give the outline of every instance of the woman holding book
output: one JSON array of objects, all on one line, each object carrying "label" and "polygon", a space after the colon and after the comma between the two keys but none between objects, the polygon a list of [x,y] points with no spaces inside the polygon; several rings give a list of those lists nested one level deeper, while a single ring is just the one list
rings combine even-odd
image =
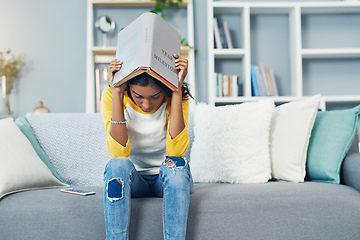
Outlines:
[{"label": "woman holding book", "polygon": [[[130,203],[132,197],[163,197],[163,225],[164,239],[185,239],[190,195],[193,183],[189,165],[182,157],[187,150],[189,143],[189,136],[187,131],[188,111],[188,102],[189,92],[184,80],[187,74],[187,60],[174,54],[175,64],[178,71],[179,91],[172,91],[159,81],[144,73],[119,86],[105,88],[102,94],[102,110],[106,133],[108,151],[113,158],[107,164],[104,175],[105,184],[104,199],[104,205],[107,239],[128,239],[129,235]],[[120,71],[123,63],[117,60],[113,60],[110,65],[108,75],[110,86],[112,85],[114,71]]]}]

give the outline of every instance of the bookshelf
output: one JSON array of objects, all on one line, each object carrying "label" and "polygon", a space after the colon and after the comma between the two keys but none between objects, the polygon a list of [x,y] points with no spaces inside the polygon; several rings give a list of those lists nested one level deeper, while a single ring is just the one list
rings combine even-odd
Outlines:
[{"label": "bookshelf", "polygon": [[[149,11],[155,7],[155,0],[87,0],[87,38],[86,89],[86,113],[93,113],[99,111],[98,103],[99,99],[95,78],[96,78],[96,68],[100,66],[106,66],[115,58],[116,52],[116,39],[118,31],[132,21],[143,12]],[[186,40],[190,46],[194,46],[193,4],[192,0],[184,0],[179,4],[180,16],[177,18],[173,16],[176,15],[178,8],[171,9],[171,17],[175,21],[182,22],[178,25],[183,25],[184,21],[183,17],[186,17],[186,21],[187,21],[185,33]],[[99,38],[97,30],[94,26],[99,15],[108,15],[115,21],[117,26],[114,32],[110,38],[107,45],[104,47]],[[181,56],[186,57],[189,61],[187,81],[191,88],[192,95],[195,96],[195,81],[194,52],[193,48],[187,47],[181,47]],[[194,104],[192,100],[190,106],[192,108]],[[177,31],[177,26],[173,26]],[[125,20],[125,15],[128,16]]]},{"label": "bookshelf", "polygon": [[[334,104],[360,104],[360,97],[359,90],[360,61],[360,2],[353,1],[329,2],[288,2],[216,1],[208,0],[207,7],[208,57],[208,102],[213,105],[222,105],[271,98],[278,104],[321,93],[321,108],[325,110]],[[252,64],[258,65],[263,64],[268,65],[274,72],[279,92],[278,96],[265,96],[257,97],[253,96],[250,68]],[[217,97],[217,85],[213,77],[215,72],[225,74],[236,74],[239,78],[239,93],[237,97]],[[214,17],[220,21],[228,23],[234,48],[218,49],[214,40],[213,21]]]}]

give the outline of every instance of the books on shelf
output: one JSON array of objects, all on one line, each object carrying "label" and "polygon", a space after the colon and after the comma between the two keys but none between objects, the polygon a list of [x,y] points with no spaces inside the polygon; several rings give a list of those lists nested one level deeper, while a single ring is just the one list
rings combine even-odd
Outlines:
[{"label": "books on shelf", "polygon": [[214,39],[215,37],[215,47],[219,49],[223,48],[222,45],[220,35],[220,31],[218,26],[218,22],[216,18],[214,18],[213,21]]},{"label": "books on shelf", "polygon": [[251,77],[252,93],[253,96],[278,96],[278,89],[276,83],[275,76],[273,70],[267,65],[262,64],[258,65],[254,65],[252,64],[250,69],[251,73]]},{"label": "books on shelf", "polygon": [[237,75],[227,75],[220,73],[216,73],[215,71],[214,75],[214,79],[216,84],[216,96],[219,97],[237,97],[239,94],[239,79]]},{"label": "books on shelf", "polygon": [[229,49],[233,48],[230,31],[229,29],[228,22],[226,21],[221,22],[219,19],[215,18],[213,18],[213,27],[215,42],[215,48],[220,49],[229,48]]},{"label": "books on shelf", "polygon": [[229,22],[225,21],[223,23],[223,27],[225,34],[225,38],[227,46],[227,48],[232,49],[233,47],[233,46],[232,42],[229,28],[228,23]]},{"label": "books on shelf", "polygon": [[252,94],[254,96],[260,96],[259,88],[257,78],[255,71],[255,65],[251,65],[251,78]]},{"label": "books on shelf", "polygon": [[159,16],[153,13],[148,12],[144,13],[118,33],[118,37],[116,53],[116,59],[124,62],[120,71],[115,73],[113,82],[113,86],[117,86],[144,72],[157,79],[173,91],[178,89],[178,78],[175,64],[175,60],[172,54],[180,55],[181,41],[181,37],[179,33]]}]

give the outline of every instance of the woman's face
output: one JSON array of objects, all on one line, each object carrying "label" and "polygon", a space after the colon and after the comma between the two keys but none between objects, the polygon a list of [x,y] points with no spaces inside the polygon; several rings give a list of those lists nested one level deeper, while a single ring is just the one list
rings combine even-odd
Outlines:
[{"label": "woman's face", "polygon": [[151,112],[159,106],[163,101],[163,99],[165,95],[163,91],[159,88],[150,84],[146,86],[140,86],[131,84],[130,86],[130,90],[131,96],[137,106],[144,112]]}]

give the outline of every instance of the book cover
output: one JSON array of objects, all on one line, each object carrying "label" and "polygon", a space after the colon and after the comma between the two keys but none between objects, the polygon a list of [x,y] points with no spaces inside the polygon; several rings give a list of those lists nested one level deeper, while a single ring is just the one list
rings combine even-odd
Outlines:
[{"label": "book cover", "polygon": [[172,90],[178,90],[178,79],[177,72],[175,65],[174,53],[180,56],[181,41],[181,37],[179,33],[164,20],[159,16],[153,13],[147,12],[141,15],[127,26],[119,32],[117,42],[116,59],[117,59],[123,62],[122,69],[114,74],[113,86],[118,86],[138,75],[145,72],[160,81]]},{"label": "book cover", "polygon": [[257,83],[259,91],[259,96],[266,96],[265,88],[263,79],[262,78],[262,77],[259,66],[255,65],[254,66],[254,67]]},{"label": "book cover", "polygon": [[270,86],[267,79],[265,69],[264,64],[260,64],[259,69],[262,76],[263,83],[265,92],[265,96],[271,96],[270,87]]},{"label": "book cover", "polygon": [[230,49],[234,48],[233,47],[231,36],[229,28],[228,23],[229,22],[225,21],[224,20],[223,25],[225,33],[226,40],[227,44],[227,47]]},{"label": "book cover", "polygon": [[218,24],[220,35],[221,44],[223,49],[224,49],[228,48],[227,44],[227,40],[225,35],[225,31],[224,27],[223,22],[222,23],[219,19],[218,22]]},{"label": "book cover", "polygon": [[266,74],[266,78],[268,82],[270,92],[270,96],[275,96],[274,88],[271,78],[269,67],[266,64],[264,67],[264,70]]},{"label": "book cover", "polygon": [[222,78],[222,82],[223,86],[222,91],[223,89],[223,97],[228,97],[230,92],[230,86],[229,82],[228,75],[223,75]]},{"label": "book cover", "polygon": [[222,49],[222,46],[220,34],[220,30],[218,24],[218,20],[215,18],[213,18],[213,27],[215,42],[215,47],[218,49]]},{"label": "book cover", "polygon": [[216,85],[216,97],[220,97],[219,90],[218,74],[216,71],[214,74],[214,81]]},{"label": "book cover", "polygon": [[227,84],[227,88],[228,86],[227,92],[227,96],[230,97],[231,95],[231,91],[232,87],[230,75],[228,75],[226,76]]},{"label": "book cover", "polygon": [[236,97],[238,96],[239,88],[238,79],[237,75],[232,75],[231,78],[231,95],[232,97]]},{"label": "book cover", "polygon": [[218,73],[218,77],[217,81],[218,79],[218,84],[219,88],[218,89],[218,95],[219,97],[223,97],[223,77],[222,73]]},{"label": "book cover", "polygon": [[251,76],[252,90],[253,96],[260,96],[259,88],[256,76],[255,69],[255,65],[251,65]]},{"label": "book cover", "polygon": [[278,89],[275,77],[275,75],[272,69],[270,69],[270,74],[273,87],[274,91],[274,96],[279,96]]}]

